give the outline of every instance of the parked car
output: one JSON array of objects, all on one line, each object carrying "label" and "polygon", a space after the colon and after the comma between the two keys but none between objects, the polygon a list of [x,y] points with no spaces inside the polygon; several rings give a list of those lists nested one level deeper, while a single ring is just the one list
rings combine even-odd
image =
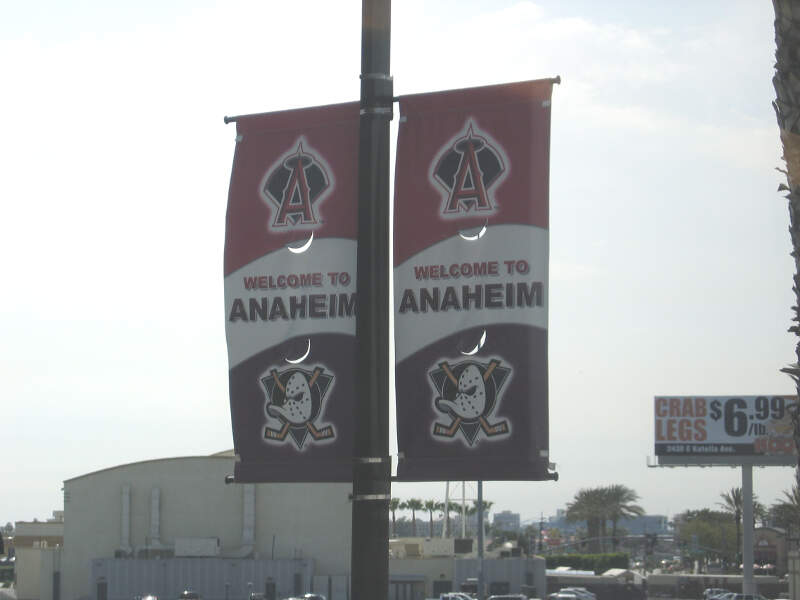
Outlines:
[{"label": "parked car", "polygon": [[187,589],[182,592],[179,596],[179,600],[201,600],[200,594],[192,590]]},{"label": "parked car", "polygon": [[703,600],[710,600],[715,597],[720,596],[728,592],[728,590],[720,588],[708,588],[703,591]]},{"label": "parked car", "polygon": [[502,595],[493,595],[489,596],[488,600],[528,600],[527,596],[520,594],[504,594]]},{"label": "parked car", "polygon": [[573,593],[577,595],[581,600],[596,600],[596,595],[585,588],[581,587],[575,587],[571,586],[566,588],[561,588],[561,592],[569,593]]},{"label": "parked car", "polygon": [[440,600],[473,600],[471,596],[464,592],[448,592],[440,594]]}]

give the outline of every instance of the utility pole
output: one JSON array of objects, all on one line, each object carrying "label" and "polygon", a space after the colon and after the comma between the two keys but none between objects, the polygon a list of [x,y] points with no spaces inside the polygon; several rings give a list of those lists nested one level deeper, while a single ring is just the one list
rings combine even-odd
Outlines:
[{"label": "utility pole", "polygon": [[544,525],[543,512],[540,513],[539,532],[539,537],[538,550],[540,554],[543,550],[543,529]]},{"label": "utility pole", "polygon": [[362,40],[358,175],[357,309],[356,326],[356,401],[353,458],[353,491],[351,553],[351,591],[353,600],[373,600],[385,598],[388,593],[389,512],[391,464],[389,454],[389,277],[390,273],[389,250],[389,123],[392,117],[393,88],[390,70],[391,0],[362,0]]}]

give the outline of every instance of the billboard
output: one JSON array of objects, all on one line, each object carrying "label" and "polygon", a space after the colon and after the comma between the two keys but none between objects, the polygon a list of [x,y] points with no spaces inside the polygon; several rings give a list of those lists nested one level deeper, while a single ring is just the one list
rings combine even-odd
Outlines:
[{"label": "billboard", "polygon": [[234,477],[237,482],[284,481],[351,481],[354,407],[357,210],[358,102],[321,107],[236,117],[237,137],[227,208],[224,264],[225,318],[229,365],[229,390],[234,446],[237,456]]},{"label": "billboard", "polygon": [[552,80],[541,80],[401,97],[395,180],[394,225],[394,278],[396,389],[400,480],[548,480],[548,375],[547,371],[549,139]]},{"label": "billboard", "polygon": [[778,464],[795,465],[797,461],[790,410],[797,408],[797,396],[763,395],[758,396],[658,396],[654,398],[655,453],[660,463],[700,464],[735,464],[740,461],[756,464]]}]

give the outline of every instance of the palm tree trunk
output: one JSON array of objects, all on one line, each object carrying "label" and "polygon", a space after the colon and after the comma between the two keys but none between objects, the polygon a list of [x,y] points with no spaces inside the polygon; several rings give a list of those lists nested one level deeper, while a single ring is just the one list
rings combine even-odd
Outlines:
[{"label": "palm tree trunk", "polygon": [[416,538],[416,525],[415,514],[415,510],[412,509],[412,536]]},{"label": "palm tree trunk", "polygon": [[617,519],[612,519],[612,548],[614,552],[616,552],[618,544],[617,537]]},{"label": "palm tree trunk", "polygon": [[[776,72],[773,78],[776,100],[773,104],[776,114],[783,146],[783,156],[786,163],[787,186],[781,186],[787,193],[790,221],[790,235],[792,243],[792,255],[795,261],[794,290],[796,297],[793,320],[800,324],[800,75],[800,12],[792,0],[773,0],[775,14]],[[798,450],[798,463],[795,475],[796,481],[800,486],[800,412],[796,406],[791,412],[795,445]],[[795,348],[796,362],[780,370],[792,376],[800,396],[800,340]],[[800,336],[800,325],[795,324],[788,330]]]},{"label": "palm tree trunk", "polygon": [[605,545],[605,540],[607,536],[607,522],[604,516],[601,521],[600,527],[601,531],[601,539],[599,540],[600,550],[603,553]]},{"label": "palm tree trunk", "polygon": [[392,511],[392,537],[396,537],[396,526],[395,511]]}]

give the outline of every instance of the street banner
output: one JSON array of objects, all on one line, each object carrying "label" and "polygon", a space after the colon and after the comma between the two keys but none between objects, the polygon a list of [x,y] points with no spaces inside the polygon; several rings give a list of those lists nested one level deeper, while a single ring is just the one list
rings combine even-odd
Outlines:
[{"label": "street banner", "polygon": [[687,464],[705,464],[724,457],[741,458],[758,465],[761,460],[766,464],[776,464],[782,461],[787,465],[796,465],[797,457],[790,411],[797,409],[797,396],[764,395],[760,396],[658,396],[654,398],[655,450],[656,457],[680,457]]},{"label": "street banner", "polygon": [[236,460],[234,478],[238,482],[293,481],[351,481],[353,437],[357,215],[358,102],[236,118],[237,134],[227,213],[224,263],[225,317],[229,364],[230,406]]},{"label": "street banner", "polygon": [[540,480],[548,478],[548,373],[547,369],[549,140],[552,79],[401,97],[395,181],[394,224],[394,286],[396,382],[399,462],[399,480]]}]

